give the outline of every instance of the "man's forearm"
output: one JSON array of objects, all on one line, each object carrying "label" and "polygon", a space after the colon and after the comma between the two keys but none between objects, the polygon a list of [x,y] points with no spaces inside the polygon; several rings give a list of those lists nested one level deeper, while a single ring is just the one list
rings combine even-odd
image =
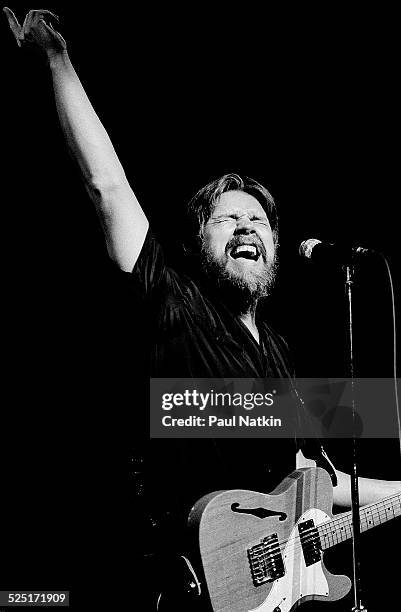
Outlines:
[{"label": "man's forearm", "polygon": [[98,211],[105,234],[109,254],[124,271],[131,271],[136,261],[144,241],[148,226],[148,222],[127,180],[122,166],[106,131],[94,110],[72,65],[66,51],[49,57],[49,63],[53,81],[56,104],[60,121],[69,149],[79,165],[87,190]]},{"label": "man's forearm", "polygon": [[[378,501],[401,491],[401,483],[398,481],[389,481],[365,478],[359,478],[358,482],[359,494],[359,502],[361,506]],[[350,475],[336,469],[338,483],[334,490],[334,496],[333,501],[334,505],[341,507],[351,507],[351,482]]]},{"label": "man's forearm", "polygon": [[64,132],[69,149],[79,165],[85,182],[89,190],[106,190],[126,181],[124,171],[106,131],[94,110],[78,77],[66,51],[49,58],[49,64],[52,76],[56,105],[61,125]]}]

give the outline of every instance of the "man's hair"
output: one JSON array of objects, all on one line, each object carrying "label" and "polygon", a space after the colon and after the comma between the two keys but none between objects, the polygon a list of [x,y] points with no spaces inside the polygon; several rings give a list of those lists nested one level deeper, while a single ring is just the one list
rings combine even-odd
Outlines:
[{"label": "man's hair", "polygon": [[203,237],[203,229],[213,212],[215,206],[222,194],[229,191],[242,191],[254,197],[260,203],[267,215],[272,231],[275,245],[278,245],[278,217],[275,202],[271,194],[265,187],[255,180],[248,177],[241,178],[238,174],[227,174],[211,182],[199,190],[189,202],[187,210],[188,233],[185,239],[184,248],[187,253],[192,254],[199,252]]}]

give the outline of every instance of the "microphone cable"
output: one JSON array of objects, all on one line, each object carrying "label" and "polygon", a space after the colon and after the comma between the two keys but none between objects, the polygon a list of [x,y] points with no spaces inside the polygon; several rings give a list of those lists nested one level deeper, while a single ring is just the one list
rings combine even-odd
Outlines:
[{"label": "microphone cable", "polygon": [[393,369],[394,391],[396,407],[397,421],[400,456],[401,459],[401,417],[400,412],[398,391],[397,376],[397,350],[396,327],[395,297],[394,287],[392,278],[391,269],[388,261],[384,254],[380,252],[376,252],[383,260],[385,264],[388,276],[391,295],[392,311],[392,318],[393,326],[392,324],[393,336]]}]

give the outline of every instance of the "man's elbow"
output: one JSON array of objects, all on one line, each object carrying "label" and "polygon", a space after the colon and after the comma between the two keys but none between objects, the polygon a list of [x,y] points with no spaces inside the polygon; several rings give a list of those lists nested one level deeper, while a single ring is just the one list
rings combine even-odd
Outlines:
[{"label": "man's elbow", "polygon": [[115,178],[101,177],[103,178],[92,178],[88,181],[86,183],[87,190],[91,199],[95,205],[104,223],[109,224],[112,220],[117,208],[121,205],[125,193],[130,189],[127,181],[125,177]]},{"label": "man's elbow", "polygon": [[114,195],[126,188],[127,182],[125,176],[118,177],[102,176],[91,176],[87,182],[87,188],[97,201],[102,201],[106,202],[112,200]]}]

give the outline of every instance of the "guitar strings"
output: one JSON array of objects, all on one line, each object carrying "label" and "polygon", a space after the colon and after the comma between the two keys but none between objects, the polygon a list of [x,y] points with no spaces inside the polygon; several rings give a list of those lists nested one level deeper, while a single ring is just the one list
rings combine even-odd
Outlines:
[{"label": "guitar strings", "polygon": [[[268,570],[268,560],[274,561],[275,558],[282,558],[281,553],[285,550],[286,544],[291,543],[286,551],[297,553],[306,553],[316,546],[316,542],[320,540],[322,535],[325,541],[328,538],[337,538],[337,542],[333,542],[332,546],[352,537],[352,514],[349,512],[331,520],[326,523],[322,523],[304,531],[302,535],[309,534],[304,540],[302,545],[300,534],[295,534],[291,537],[276,544],[276,549],[269,552],[266,549],[258,558]],[[393,518],[400,516],[401,508],[401,502],[396,503],[395,498],[401,497],[397,494],[385,501],[380,501],[365,507],[364,510],[366,516],[361,516],[361,524],[368,529],[369,518],[373,520],[384,518],[386,523],[389,520],[387,512],[389,511],[393,512]],[[345,528],[345,532],[336,534],[336,529],[332,530],[333,524],[340,526],[342,522],[341,530]],[[345,539],[338,539],[342,537],[345,533]],[[318,548],[323,550],[323,545]],[[263,541],[259,544],[263,547]],[[398,509],[399,513],[395,514]],[[271,544],[269,546],[275,546]]]},{"label": "guitar strings", "polygon": [[[295,533],[292,539],[287,540],[287,544],[290,541],[291,546],[287,547],[287,553],[291,553],[298,557],[307,555],[312,549],[316,549],[316,543],[319,541],[314,534],[302,543],[299,535]],[[283,548],[280,542],[279,551],[275,550],[270,553],[266,553],[259,556],[258,560],[263,566],[267,573],[270,569],[275,569],[275,561],[282,560],[281,552]],[[346,526],[350,532],[345,539],[352,537],[352,523]],[[333,537],[333,535],[328,532],[327,537]],[[325,527],[324,523],[317,527]],[[345,540],[337,540],[336,544]],[[318,550],[322,550],[320,546]],[[306,530],[305,533],[310,530]]]},{"label": "guitar strings", "polygon": [[[292,537],[278,543],[280,553],[284,550],[287,543],[291,542],[296,545],[300,544],[303,550],[307,551],[314,547],[316,541],[323,536],[324,539],[329,538],[333,539],[337,538],[337,542],[333,543],[334,545],[352,537],[352,515],[349,513],[326,523],[322,523],[304,531],[302,535],[308,534],[307,538],[303,538],[303,547],[300,534],[296,534]],[[382,518],[388,519],[386,508],[370,512],[369,516],[374,520]],[[361,524],[368,529],[369,517],[361,517]],[[339,527],[345,530],[346,539],[341,539],[344,533],[338,532]],[[273,554],[266,552],[265,556],[272,557],[279,554],[277,550]],[[395,515],[395,510],[393,509],[394,516],[390,518],[396,518],[399,514]],[[334,523],[337,524],[333,530],[332,528]]]},{"label": "guitar strings", "polygon": [[[305,531],[302,535],[309,532],[309,536],[305,538],[302,544],[300,534],[294,534],[293,537],[278,543],[278,550],[264,553],[258,558],[265,563],[267,569],[266,561],[282,558],[282,553],[287,543],[291,544],[286,551],[290,552],[297,548],[294,552],[299,552],[308,553],[316,546],[316,542],[320,540],[320,534],[311,532],[322,531],[322,528],[326,527],[326,534],[323,534],[323,537],[333,538],[337,536],[337,541],[331,545],[335,545],[352,537],[352,525],[351,514],[349,513],[327,523],[323,523]],[[338,539],[343,534],[333,535],[337,533],[335,530],[331,533],[331,526],[334,522],[339,523],[342,521],[346,523],[342,526],[346,529],[346,539]],[[385,517],[387,520],[387,510],[383,509],[370,513],[373,519]],[[362,517],[361,521],[369,522],[367,518]],[[400,514],[394,515],[393,519]],[[318,548],[323,549],[323,547]]]},{"label": "guitar strings", "polygon": [[[363,521],[369,522],[369,517],[371,517],[375,520],[382,517],[387,518],[387,512],[390,511],[394,514],[391,519],[400,515],[396,513],[397,509],[401,514],[401,496],[397,494],[391,498],[387,498],[386,503],[382,501],[376,502],[361,509],[363,513],[361,517],[361,525]],[[340,525],[344,523],[352,525],[352,512],[348,512],[340,515],[338,517],[334,518],[329,521],[321,523],[304,531],[303,534],[309,533],[317,529],[325,527]],[[285,545],[291,538],[286,539],[279,543]],[[395,499],[399,497],[400,499],[397,505]]]}]

